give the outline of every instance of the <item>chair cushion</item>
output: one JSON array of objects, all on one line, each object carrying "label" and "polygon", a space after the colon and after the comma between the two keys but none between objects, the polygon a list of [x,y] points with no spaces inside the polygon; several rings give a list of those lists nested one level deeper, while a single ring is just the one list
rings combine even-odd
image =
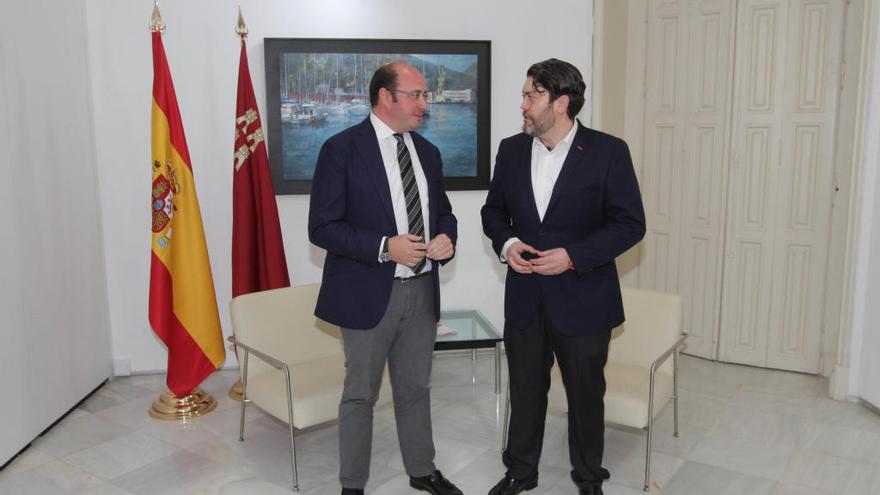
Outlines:
[{"label": "chair cushion", "polygon": [[[606,383],[605,406],[605,418],[606,422],[637,428],[645,428],[648,423],[648,395],[650,383],[648,368],[609,361],[605,368]],[[654,409],[654,418],[658,416],[671,397],[673,390],[673,380],[670,374],[661,369],[656,374]],[[549,406],[553,409],[564,413],[568,411],[565,393],[558,367],[554,366],[552,373],[552,384],[549,396]]]},{"label": "chair cushion", "polygon": [[[294,426],[299,429],[337,419],[345,372],[343,355],[339,354],[291,366],[292,384],[294,400],[293,405]],[[284,392],[284,382],[283,371],[271,368],[255,373],[250,372],[247,389],[247,396],[262,409],[285,423],[288,422],[287,398]],[[377,406],[390,402],[391,395],[386,372],[384,375]]]},{"label": "chair cushion", "polygon": [[[605,369],[607,387],[605,399],[605,417],[607,422],[638,428],[645,428],[648,424],[648,400],[650,384],[650,376],[649,369],[645,367],[608,362]],[[656,418],[673,395],[673,380],[671,374],[661,369],[656,372],[655,377],[654,406],[653,416]]]}]

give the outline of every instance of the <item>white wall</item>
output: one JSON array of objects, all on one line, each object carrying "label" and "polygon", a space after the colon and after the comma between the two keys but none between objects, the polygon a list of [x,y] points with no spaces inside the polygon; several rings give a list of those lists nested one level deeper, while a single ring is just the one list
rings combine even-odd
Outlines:
[{"label": "white wall", "polygon": [[872,74],[867,88],[871,88],[865,115],[865,127],[863,137],[864,177],[861,195],[861,206],[859,214],[855,286],[853,301],[853,323],[850,352],[850,371],[849,394],[880,406],[880,307],[877,303],[880,299],[880,214],[875,213],[880,207],[880,172],[880,101],[880,9],[875,1],[873,22],[869,23],[874,29],[873,43],[869,50]]},{"label": "white wall", "polygon": [[0,465],[111,375],[110,340],[95,157],[84,1],[60,2],[37,0],[5,4],[0,19],[0,175],[0,316],[0,375],[3,379],[3,397],[0,409]]},{"label": "white wall", "polygon": [[[554,0],[541,3],[523,0],[471,1],[328,0],[316,2],[282,0],[240,1],[250,32],[248,47],[255,89],[264,117],[265,87],[262,38],[269,37],[384,38],[409,39],[488,39],[492,41],[491,147],[493,158],[499,140],[520,130],[519,97],[526,68],[532,63],[552,56],[573,62],[589,78],[592,41],[592,0]],[[89,40],[92,65],[98,169],[101,193],[114,360],[130,360],[133,372],[165,369],[166,351],[148,328],[147,313],[149,242],[149,115],[152,73],[148,26],[150,3],[88,0]],[[238,39],[234,33],[238,3],[230,0],[166,0],[159,6],[167,27],[164,42],[176,88],[196,178],[224,332],[230,333],[227,305],[230,298],[231,164],[235,89],[238,59]],[[503,268],[494,259],[480,229],[479,210],[486,192],[451,192],[454,211],[458,217],[460,237],[456,259],[442,270],[442,295],[445,308],[479,306],[500,328],[502,321]],[[291,280],[295,284],[319,282],[324,253],[308,244],[306,226],[308,196],[278,196],[278,201]],[[582,114],[590,115],[589,101]]]}]

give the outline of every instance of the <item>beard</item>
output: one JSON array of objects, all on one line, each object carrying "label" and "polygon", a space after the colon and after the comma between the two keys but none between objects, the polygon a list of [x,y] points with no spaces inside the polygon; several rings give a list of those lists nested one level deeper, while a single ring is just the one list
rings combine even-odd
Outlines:
[{"label": "beard", "polygon": [[540,114],[530,118],[523,114],[523,132],[528,135],[534,137],[540,137],[550,130],[555,124],[555,117],[549,107]]}]

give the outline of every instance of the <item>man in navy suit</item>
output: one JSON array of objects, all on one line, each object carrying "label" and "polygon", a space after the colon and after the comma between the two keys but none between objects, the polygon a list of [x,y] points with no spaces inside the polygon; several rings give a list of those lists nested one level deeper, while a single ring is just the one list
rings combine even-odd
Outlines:
[{"label": "man in navy suit", "polygon": [[623,140],[582,126],[575,118],[584,103],[585,84],[579,71],[567,62],[551,59],[530,66],[522,91],[523,132],[500,142],[491,186],[481,212],[483,227],[501,261],[508,264],[505,291],[505,321],[504,338],[509,370],[511,410],[508,441],[502,458],[507,470],[503,479],[490,490],[490,495],[513,495],[537,486],[551,369],[555,355],[568,397],[569,454],[573,469],[570,473],[581,495],[602,495],[602,483],[610,474],[601,465],[604,442],[604,370],[612,328],[622,323],[624,316],[615,258],[637,243],[646,233],[643,206],[629,151]]},{"label": "man in navy suit", "polygon": [[444,188],[441,155],[436,147],[413,130],[419,127],[427,107],[425,79],[413,66],[400,62],[382,65],[373,76],[369,87],[372,111],[368,119],[326,140],[320,152],[312,184],[309,218],[310,241],[327,251],[315,315],[341,327],[346,361],[346,373],[339,411],[340,480],[343,494],[362,494],[369,474],[374,405],[379,393],[383,370],[387,362],[392,387],[398,435],[403,462],[412,487],[438,495],[458,495],[462,493],[435,468],[430,412],[429,384],[432,354],[440,312],[438,267],[453,258],[458,227]]}]

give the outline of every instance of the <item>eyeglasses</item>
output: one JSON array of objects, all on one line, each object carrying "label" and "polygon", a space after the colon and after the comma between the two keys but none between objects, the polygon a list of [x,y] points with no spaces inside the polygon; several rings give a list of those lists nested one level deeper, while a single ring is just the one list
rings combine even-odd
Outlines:
[{"label": "eyeglasses", "polygon": [[522,93],[522,99],[527,100],[531,103],[533,103],[539,99],[548,92],[545,91],[537,90],[535,91],[529,91]]},{"label": "eyeglasses", "polygon": [[395,89],[390,89],[386,88],[388,91],[402,93],[408,96],[411,100],[416,101],[423,99],[427,102],[427,95],[428,95],[427,91],[415,90],[411,91],[407,91]]}]

